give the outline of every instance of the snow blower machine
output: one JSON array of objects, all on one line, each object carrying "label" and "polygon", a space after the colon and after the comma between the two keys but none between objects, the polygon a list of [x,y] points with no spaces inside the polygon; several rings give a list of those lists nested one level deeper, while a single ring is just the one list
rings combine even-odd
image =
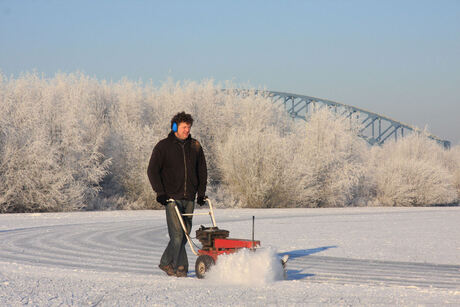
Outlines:
[{"label": "snow blower machine", "polygon": [[[260,241],[254,239],[254,222],[255,218],[253,215],[252,232],[252,240],[244,239],[229,238],[229,231],[227,230],[219,229],[216,224],[213,207],[210,200],[206,199],[209,206],[209,211],[202,213],[181,214],[177,206],[175,208],[177,215],[192,252],[197,256],[198,256],[195,265],[196,276],[201,279],[205,277],[206,273],[217,261],[219,256],[223,254],[229,254],[234,253],[242,249],[247,249],[255,251],[260,245]],[[202,225],[200,227],[196,232],[196,238],[202,243],[202,248],[197,251],[194,246],[195,245],[187,231],[182,216],[194,216],[196,215],[209,215],[212,223],[212,227],[206,227]],[[280,261],[285,269],[288,257],[284,257]],[[175,202],[172,199],[168,201]]]}]

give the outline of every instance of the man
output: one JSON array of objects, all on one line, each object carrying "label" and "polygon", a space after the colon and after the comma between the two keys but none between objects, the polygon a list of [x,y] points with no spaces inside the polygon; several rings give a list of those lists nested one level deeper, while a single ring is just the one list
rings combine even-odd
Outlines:
[{"label": "man", "polygon": [[[171,131],[167,137],[156,144],[151,155],[147,173],[153,189],[157,195],[156,200],[166,208],[166,218],[170,240],[161,258],[159,267],[170,276],[186,277],[188,270],[188,261],[185,248],[186,238],[175,210],[176,205],[182,214],[187,213],[193,213],[195,197],[198,193],[197,201],[198,205],[204,205],[207,180],[207,167],[203,150],[199,142],[191,137],[190,130],[194,120],[191,115],[181,111],[171,119]],[[185,216],[184,221],[188,234],[192,226],[192,216]],[[167,202],[172,198],[175,202]]]}]

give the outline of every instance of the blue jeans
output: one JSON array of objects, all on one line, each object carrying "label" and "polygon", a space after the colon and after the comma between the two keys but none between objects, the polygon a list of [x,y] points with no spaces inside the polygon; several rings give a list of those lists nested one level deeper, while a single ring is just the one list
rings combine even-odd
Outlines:
[{"label": "blue jeans", "polygon": [[[187,240],[175,210],[175,206],[177,206],[181,214],[188,213],[193,213],[194,209],[194,201],[182,200],[177,200],[174,202],[168,203],[166,207],[166,218],[170,240],[161,258],[160,263],[162,265],[172,265],[175,271],[180,266],[184,266],[185,270],[188,271],[188,261],[185,247]],[[190,233],[192,225],[192,216],[183,217],[184,223],[188,234]]]}]

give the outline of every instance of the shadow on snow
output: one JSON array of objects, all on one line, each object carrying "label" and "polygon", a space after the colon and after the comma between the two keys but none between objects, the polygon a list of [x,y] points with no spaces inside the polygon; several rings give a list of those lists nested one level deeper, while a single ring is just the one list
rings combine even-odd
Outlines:
[{"label": "shadow on snow", "polygon": [[[297,258],[305,257],[314,254],[327,250],[331,248],[337,248],[337,246],[324,246],[326,247],[322,247],[310,249],[305,249],[289,251],[289,252],[280,253],[277,255],[281,258],[286,255],[289,255],[289,261],[291,261]],[[288,268],[287,273],[287,280],[297,280],[304,279],[310,277],[315,276],[315,274],[312,274],[302,273],[303,270],[289,270]],[[289,267],[289,263],[288,261],[288,265]]]}]

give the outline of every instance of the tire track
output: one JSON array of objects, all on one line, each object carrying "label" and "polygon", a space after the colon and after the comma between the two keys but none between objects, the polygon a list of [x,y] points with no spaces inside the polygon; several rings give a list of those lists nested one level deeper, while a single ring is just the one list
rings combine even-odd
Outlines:
[{"label": "tire track", "polygon": [[418,263],[366,260],[321,256],[304,256],[289,261],[288,279],[291,275],[293,280],[298,276],[302,277],[311,282],[328,282],[344,284],[359,284],[392,285],[437,288],[460,289],[460,266],[454,265],[442,265]]},{"label": "tire track", "polygon": [[[46,265],[106,271],[129,272],[152,274],[157,262],[156,258],[161,256],[160,251],[166,245],[166,230],[164,226],[152,226],[152,221],[102,223],[75,225],[65,225],[16,229],[0,233],[0,260],[12,261],[37,265]],[[152,236],[152,232],[165,239],[163,240],[157,238],[149,240]]]},{"label": "tire track", "polygon": [[[132,256],[134,251],[130,250],[128,251],[117,246],[113,246],[109,244],[105,244],[104,240],[92,239],[95,235],[92,233],[84,232],[77,233],[73,232],[69,235],[68,233],[52,233],[39,234],[35,237],[18,238],[15,240],[16,246],[20,247],[27,252],[51,252],[62,255],[78,255],[82,257],[91,256],[103,253],[106,257],[115,256],[113,257],[119,256],[120,253],[125,253]],[[100,238],[110,237],[111,231],[99,231],[104,235]]]}]

